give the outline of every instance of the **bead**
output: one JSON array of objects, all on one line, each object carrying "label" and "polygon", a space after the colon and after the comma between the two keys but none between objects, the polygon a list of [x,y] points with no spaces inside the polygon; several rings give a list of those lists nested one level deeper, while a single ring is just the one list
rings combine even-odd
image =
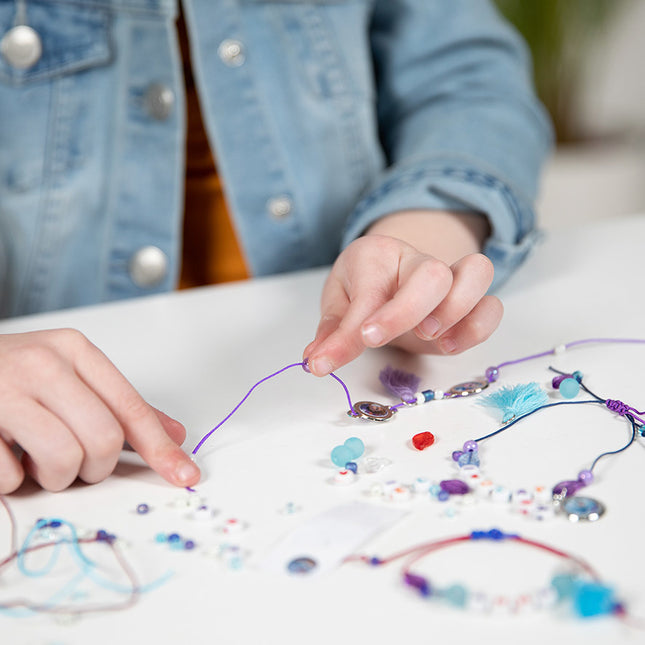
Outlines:
[{"label": "bead", "polygon": [[228,534],[238,533],[242,531],[246,528],[246,523],[236,518],[230,518],[225,521],[223,526],[221,527],[221,531]]},{"label": "bead", "polygon": [[583,482],[586,486],[592,483],[594,479],[593,473],[589,470],[581,470],[578,475],[578,482]]},{"label": "bead", "polygon": [[440,482],[440,486],[441,490],[446,492],[449,494],[462,495],[468,493],[470,489],[466,483],[460,480],[455,479],[451,480],[444,480]]},{"label": "bead", "polygon": [[474,483],[478,482],[479,476],[479,467],[474,464],[466,464],[459,467],[459,477],[463,479],[472,481]]},{"label": "bead", "polygon": [[467,591],[463,585],[454,584],[442,591],[440,595],[448,603],[456,607],[465,607],[468,597]]},{"label": "bead", "polygon": [[485,374],[486,378],[490,384],[491,383],[497,381],[499,376],[499,369],[496,367],[489,367],[488,369],[487,367]]},{"label": "bead", "polygon": [[575,493],[586,485],[584,482],[577,480],[565,480],[556,484],[552,490],[552,495],[562,495],[565,497],[573,496]]},{"label": "bead", "polygon": [[308,365],[308,361],[309,361],[308,357],[304,359],[302,365],[303,370],[307,373],[311,373],[310,369]]},{"label": "bead", "polygon": [[578,370],[577,370],[573,372],[572,377],[577,381],[580,383],[581,382],[583,378],[583,374]]},{"label": "bead", "polygon": [[480,465],[480,461],[477,450],[471,451],[463,452],[460,456],[458,460],[458,466],[463,467],[468,465],[472,465],[477,467]]},{"label": "bead", "polygon": [[335,473],[335,474],[330,483],[337,485],[347,485],[353,483],[356,477],[356,475],[350,470],[342,469]]},{"label": "bead", "polygon": [[441,491],[441,487],[437,484],[432,484],[429,488],[429,494],[433,497],[438,497],[438,496]]},{"label": "bead", "polygon": [[503,486],[495,486],[490,493],[491,500],[496,503],[505,503],[509,502],[510,498],[510,490]]},{"label": "bead", "polygon": [[444,502],[448,501],[448,500],[450,496],[448,492],[444,490],[440,490],[437,494],[437,496],[436,496],[439,501]]},{"label": "bead", "polygon": [[463,453],[462,451],[458,450],[452,452],[452,457],[453,461],[458,462]]},{"label": "bead", "polygon": [[390,501],[397,502],[405,502],[411,500],[411,491],[409,487],[400,485],[396,487],[389,493],[388,498]]},{"label": "bead", "polygon": [[424,493],[422,494],[428,493],[430,488],[431,484],[430,480],[424,477],[417,477],[413,483],[413,489],[415,493]]},{"label": "bead", "polygon": [[176,533],[172,533],[167,536],[167,542],[172,543],[176,543],[181,541],[181,539],[180,535]]},{"label": "bead", "polygon": [[434,390],[434,398],[435,400],[439,400],[443,398],[444,396],[444,392],[441,390]]},{"label": "bead", "polygon": [[563,380],[560,384],[559,390],[563,397],[567,399],[571,399],[578,395],[580,388],[580,383],[573,378],[569,377]]},{"label": "bead", "polygon": [[409,572],[405,572],[404,577],[404,583],[409,586],[417,590],[422,596],[426,597],[431,595],[431,588],[430,584],[427,579],[423,577]]},{"label": "bead", "polygon": [[475,452],[478,450],[478,446],[476,442],[473,440],[469,440],[464,443],[463,447],[463,451],[466,452]]},{"label": "bead", "polygon": [[616,604],[613,592],[611,588],[596,582],[586,582],[578,585],[574,598],[573,608],[580,617],[589,617],[613,613]]},{"label": "bead", "polygon": [[353,460],[353,453],[351,449],[344,445],[341,446],[336,446],[331,452],[331,460],[334,464],[340,468],[344,468],[345,464]]},{"label": "bead", "polygon": [[369,474],[377,473],[388,466],[392,463],[389,459],[381,457],[368,457],[363,459],[360,465],[360,472],[363,472]]},{"label": "bead", "polygon": [[494,483],[490,480],[486,479],[486,480],[477,481],[477,485],[475,489],[476,494],[481,497],[489,497],[491,493],[495,488]]},{"label": "bead", "polygon": [[357,437],[350,437],[345,441],[343,445],[351,451],[351,457],[346,461],[353,461],[357,459],[363,455],[365,448],[363,441]]},{"label": "bead", "polygon": [[62,526],[62,522],[58,520],[53,520],[49,522],[49,527],[53,528],[54,529],[59,528]]},{"label": "bead", "polygon": [[146,514],[148,513],[150,509],[148,504],[143,503],[138,505],[137,504],[136,511],[138,514]]},{"label": "bead", "polygon": [[183,544],[183,548],[186,550],[193,550],[195,547],[196,546],[194,541],[190,540],[186,540]]},{"label": "bead", "polygon": [[534,506],[531,512],[531,517],[538,521],[545,521],[551,519],[555,516],[555,509],[553,504],[543,504],[539,503]]},{"label": "bead", "polygon": [[512,502],[517,505],[525,503],[532,500],[532,496],[529,492],[524,489],[518,489],[512,493]]},{"label": "bead", "polygon": [[435,391],[429,389],[421,392],[422,395],[424,400],[423,402],[428,402],[433,400],[438,397],[436,397]]},{"label": "bead", "polygon": [[554,346],[553,352],[554,354],[559,355],[564,354],[566,351],[566,344],[562,344],[555,347]]},{"label": "bead", "polygon": [[422,433],[415,434],[412,439],[412,444],[417,450],[421,451],[430,446],[434,443],[435,439],[434,435],[429,432],[420,432]]},{"label": "bead", "polygon": [[202,504],[195,509],[193,513],[194,518],[201,521],[205,521],[211,519],[213,515],[212,509],[208,506]]},{"label": "bead", "polygon": [[567,375],[556,375],[552,380],[551,384],[554,389],[559,389],[560,385],[565,378],[567,378]]},{"label": "bead", "polygon": [[157,533],[155,536],[155,542],[160,543],[164,543],[168,540],[166,534],[162,533]]},{"label": "bead", "polygon": [[416,405],[420,405],[428,401],[430,399],[426,399],[426,398],[423,392],[420,392],[415,395],[415,403]]},{"label": "bead", "polygon": [[469,594],[468,608],[473,611],[481,613],[487,613],[491,611],[492,607],[492,602],[488,596],[485,593],[479,592]]},{"label": "bead", "polygon": [[354,473],[355,475],[357,472],[358,468],[356,463],[352,461],[345,463],[345,469],[350,471]]}]

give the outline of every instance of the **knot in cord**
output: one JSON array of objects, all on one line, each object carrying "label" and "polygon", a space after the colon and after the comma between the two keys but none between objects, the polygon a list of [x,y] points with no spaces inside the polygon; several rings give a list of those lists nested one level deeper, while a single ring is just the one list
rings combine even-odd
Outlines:
[{"label": "knot in cord", "polygon": [[626,405],[626,404],[619,400],[615,400],[607,399],[605,402],[606,407],[610,410],[616,413],[623,417],[627,412],[631,410],[631,407]]}]

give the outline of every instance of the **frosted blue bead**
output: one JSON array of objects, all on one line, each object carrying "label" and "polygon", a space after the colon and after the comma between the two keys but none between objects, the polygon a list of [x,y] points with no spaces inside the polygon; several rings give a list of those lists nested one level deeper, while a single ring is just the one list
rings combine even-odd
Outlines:
[{"label": "frosted blue bead", "polygon": [[434,497],[437,497],[441,491],[441,487],[437,484],[434,484],[430,486],[429,491],[430,495]]},{"label": "frosted blue bead", "polygon": [[559,390],[563,397],[567,399],[571,399],[578,395],[580,388],[580,384],[576,379],[572,378],[565,378],[560,384]]},{"label": "frosted blue bead", "polygon": [[470,451],[466,452],[462,452],[457,461],[459,466],[470,465],[480,466],[480,460],[477,451]]},{"label": "frosted blue bead", "polygon": [[158,533],[155,537],[155,541],[158,543],[163,543],[167,541],[167,537],[166,534],[162,533]]},{"label": "frosted blue bead", "polygon": [[612,613],[617,603],[614,598],[612,589],[599,583],[589,582],[580,585],[574,598],[574,608],[577,614],[582,617],[588,617]]},{"label": "frosted blue bead", "polygon": [[351,451],[351,458],[346,461],[353,461],[358,458],[364,453],[365,447],[363,442],[360,438],[356,437],[350,437],[344,442],[344,446]]},{"label": "frosted blue bead", "polygon": [[352,461],[352,452],[347,446],[342,445],[340,446],[336,446],[331,452],[331,460],[334,464],[340,468],[344,468],[346,463]]},{"label": "frosted blue bead", "polygon": [[450,604],[454,606],[463,608],[466,604],[468,593],[464,586],[459,584],[455,584],[441,591],[441,597],[444,599]]},{"label": "frosted blue bead", "polygon": [[572,598],[575,594],[580,583],[579,578],[570,574],[558,574],[552,578],[551,583],[557,594],[559,601],[567,598]]}]

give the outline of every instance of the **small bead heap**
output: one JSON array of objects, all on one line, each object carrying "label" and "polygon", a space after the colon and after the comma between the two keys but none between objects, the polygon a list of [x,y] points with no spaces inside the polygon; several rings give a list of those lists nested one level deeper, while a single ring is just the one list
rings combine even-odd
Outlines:
[{"label": "small bead heap", "polygon": [[196,543],[191,539],[184,539],[179,533],[169,533],[171,534],[158,533],[155,537],[155,541],[160,544],[165,543],[173,550],[192,550],[196,547]]}]

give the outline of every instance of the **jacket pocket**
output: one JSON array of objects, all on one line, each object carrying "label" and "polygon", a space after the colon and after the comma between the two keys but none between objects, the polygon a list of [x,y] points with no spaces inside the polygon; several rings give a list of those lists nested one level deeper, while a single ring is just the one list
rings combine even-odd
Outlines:
[{"label": "jacket pocket", "polygon": [[[112,50],[110,40],[110,13],[104,8],[86,7],[64,3],[49,2],[43,3],[27,2],[26,24],[34,30],[41,42],[42,52],[37,61],[27,69],[20,69],[12,66],[8,56],[0,56],[0,82],[18,86],[36,82],[109,63],[112,57]],[[0,40],[6,37],[14,26],[16,6],[14,2],[0,3]]]}]

